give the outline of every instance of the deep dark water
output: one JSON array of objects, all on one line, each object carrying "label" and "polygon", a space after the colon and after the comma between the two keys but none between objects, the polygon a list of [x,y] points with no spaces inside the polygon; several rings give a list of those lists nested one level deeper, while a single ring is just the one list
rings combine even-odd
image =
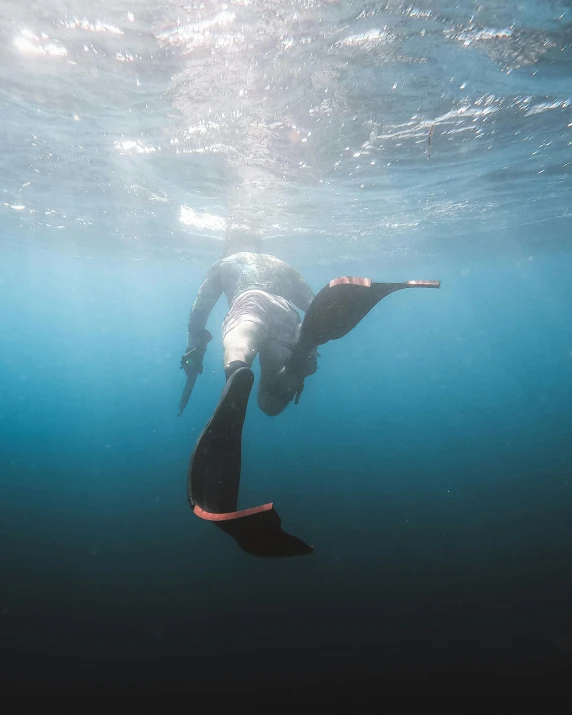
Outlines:
[{"label": "deep dark water", "polygon": [[[571,531],[570,404],[572,359],[568,309],[571,303],[566,255],[553,253],[487,261],[403,259],[302,268],[316,289],[337,273],[373,274],[382,279],[441,278],[441,292],[410,292],[389,297],[346,339],[323,347],[319,373],[308,381],[300,405],[271,421],[251,406],[244,434],[243,506],[274,500],[286,528],[316,545],[315,556],[285,561],[260,561],[241,553],[230,539],[193,517],[186,502],[185,473],[189,453],[222,387],[220,339],[214,340],[185,418],[174,417],[183,379],[177,369],[189,306],[208,261],[78,259],[36,249],[9,253],[1,268],[0,447],[2,458],[0,628],[3,691],[24,694],[168,694],[212,691],[375,692],[382,682],[417,682],[446,691],[554,687],[564,684],[572,661],[570,602]],[[219,303],[211,326],[225,314]]]}]

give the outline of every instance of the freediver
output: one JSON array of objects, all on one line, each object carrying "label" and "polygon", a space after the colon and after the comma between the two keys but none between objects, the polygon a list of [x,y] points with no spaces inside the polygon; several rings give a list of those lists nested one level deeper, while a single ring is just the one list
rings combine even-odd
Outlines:
[{"label": "freediver", "polygon": [[211,335],[206,329],[206,323],[212,310],[222,293],[227,296],[229,309],[222,326],[225,372],[227,381],[237,369],[251,366],[258,353],[260,362],[260,379],[258,391],[258,405],[268,416],[275,416],[282,412],[291,400],[300,396],[304,378],[315,373],[317,368],[317,353],[315,348],[310,350],[295,372],[283,370],[292,354],[300,332],[301,320],[298,310],[306,313],[314,297],[314,293],[299,271],[274,256],[260,252],[262,241],[256,235],[240,236],[225,241],[225,256],[210,267],[199,289],[189,317],[187,345],[181,365],[189,378],[202,371],[202,363]]},{"label": "freediver", "polygon": [[[261,373],[258,391],[258,405],[268,415],[275,416],[281,413],[292,400],[298,402],[306,378],[317,370],[317,347],[347,334],[388,294],[406,288],[439,288],[439,281],[409,281],[398,283],[379,283],[367,278],[345,276],[333,279],[316,296],[298,271],[272,255],[260,253],[261,242],[256,236],[240,237],[225,241],[225,256],[211,267],[200,287],[189,317],[187,349],[180,363],[188,378],[179,405],[179,416],[185,408],[202,365],[207,346],[212,337],[206,328],[207,319],[221,294],[225,292],[229,306],[222,328],[226,382],[215,410],[196,443],[188,469],[187,490],[190,506],[199,518],[210,521],[232,537],[244,551],[257,556],[278,557],[310,554],[313,548],[297,537],[282,531],[281,520],[272,503],[237,511],[241,470],[242,431],[254,378],[251,368],[254,359],[259,353]],[[297,310],[305,313],[303,323]]]}]

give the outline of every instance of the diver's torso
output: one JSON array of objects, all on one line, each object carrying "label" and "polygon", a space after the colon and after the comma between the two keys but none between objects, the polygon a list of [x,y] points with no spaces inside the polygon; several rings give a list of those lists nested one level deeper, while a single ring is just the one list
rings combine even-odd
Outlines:
[{"label": "diver's torso", "polygon": [[220,274],[223,290],[231,306],[237,296],[247,290],[256,289],[282,297],[292,302],[295,302],[295,292],[299,282],[299,275],[297,271],[286,263],[271,255],[246,252],[231,254],[220,262]]}]

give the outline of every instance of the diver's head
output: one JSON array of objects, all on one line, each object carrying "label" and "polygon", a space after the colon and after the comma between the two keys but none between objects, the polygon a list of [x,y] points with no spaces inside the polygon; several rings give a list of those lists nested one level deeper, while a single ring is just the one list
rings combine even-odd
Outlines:
[{"label": "diver's head", "polygon": [[256,230],[248,229],[234,229],[229,232],[224,241],[223,253],[223,257],[240,252],[245,252],[262,253],[262,237]]}]

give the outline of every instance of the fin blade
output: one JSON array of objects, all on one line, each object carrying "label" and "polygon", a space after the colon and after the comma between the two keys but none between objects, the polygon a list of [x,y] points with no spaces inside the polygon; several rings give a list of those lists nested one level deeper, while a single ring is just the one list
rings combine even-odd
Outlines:
[{"label": "fin blade", "polygon": [[410,281],[394,283],[375,282],[371,279],[353,276],[343,276],[332,280],[315,296],[305,316],[300,333],[299,349],[301,353],[332,340],[339,339],[347,334],[386,296],[400,289],[421,287],[440,288],[440,281]]},{"label": "fin blade", "polygon": [[254,379],[252,371],[245,367],[237,370],[228,381],[223,390],[218,404],[211,418],[198,439],[189,464],[187,484],[188,499],[192,507],[197,505],[208,512],[217,513],[234,512],[237,508],[241,466],[241,449],[242,431],[248,402]]}]

